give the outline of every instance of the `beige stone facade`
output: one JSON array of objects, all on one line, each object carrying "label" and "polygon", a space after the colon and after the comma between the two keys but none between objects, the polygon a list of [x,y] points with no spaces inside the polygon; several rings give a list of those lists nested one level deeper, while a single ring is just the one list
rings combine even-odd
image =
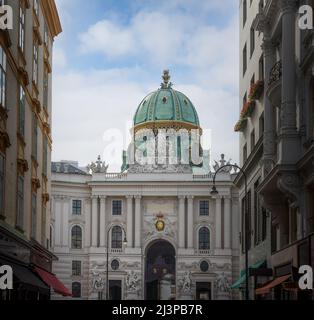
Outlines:
[{"label": "beige stone facade", "polygon": [[56,7],[53,0],[44,1],[28,0],[8,0],[1,3],[10,6],[13,10],[13,29],[0,31],[1,81],[0,130],[1,185],[0,204],[0,256],[4,255],[8,258],[14,258],[26,265],[32,263],[50,271],[52,256],[49,250],[47,222],[50,218],[50,168],[52,143],[51,134],[51,120],[52,98],[51,94],[52,82],[52,51],[54,39],[61,31],[61,27]]}]

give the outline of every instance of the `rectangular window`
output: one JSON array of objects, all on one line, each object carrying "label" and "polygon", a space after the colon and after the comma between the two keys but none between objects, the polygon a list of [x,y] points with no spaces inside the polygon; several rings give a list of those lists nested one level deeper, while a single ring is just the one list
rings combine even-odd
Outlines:
[{"label": "rectangular window", "polygon": [[25,92],[22,86],[20,86],[19,103],[19,132],[24,138],[25,132],[25,104],[26,100],[25,96]]},{"label": "rectangular window", "polygon": [[48,141],[46,135],[43,140],[43,173],[47,178],[48,170]]},{"label": "rectangular window", "polygon": [[199,203],[199,212],[200,216],[209,216],[209,201],[207,200],[201,200]]},{"label": "rectangular window", "polygon": [[42,214],[41,227],[42,225],[41,230],[41,242],[44,247],[46,240],[46,227],[47,217],[47,213],[45,205],[43,203],[42,208]]},{"label": "rectangular window", "polygon": [[0,105],[4,108],[6,108],[6,54],[1,45],[0,47]]},{"label": "rectangular window", "polygon": [[32,155],[35,160],[37,160],[38,142],[38,126],[36,114],[33,114],[33,124],[32,145]]},{"label": "rectangular window", "polygon": [[19,229],[24,230],[24,177],[20,175],[18,177],[17,196],[17,219],[16,224]]},{"label": "rectangular window", "polygon": [[259,63],[259,80],[263,81],[264,79],[264,57],[263,54],[260,58]]},{"label": "rectangular window", "polygon": [[39,1],[38,0],[34,0],[34,6],[33,4],[34,8],[34,11],[37,16],[39,16]]},{"label": "rectangular window", "polygon": [[0,216],[4,216],[4,210],[5,210],[4,206],[5,192],[5,158],[3,154],[1,152],[0,154]]},{"label": "rectangular window", "polygon": [[250,56],[252,57],[253,54],[255,49],[255,29],[252,27],[250,31]]},{"label": "rectangular window", "polygon": [[38,44],[36,41],[33,46],[33,81],[37,86],[38,82]]},{"label": "rectangular window", "polygon": [[19,13],[19,46],[22,52],[24,52],[25,48],[25,15],[26,17],[25,11],[25,7],[24,3],[21,2]]},{"label": "rectangular window", "polygon": [[44,29],[44,43],[47,49],[49,50],[49,33],[47,24],[45,24]]},{"label": "rectangular window", "polygon": [[82,203],[82,201],[80,200],[73,200],[72,203],[72,214],[75,215],[81,215]]},{"label": "rectangular window", "polygon": [[44,77],[43,90],[43,106],[46,110],[47,112],[48,108],[48,98],[49,82],[49,76],[47,71],[45,67],[44,73]]},{"label": "rectangular window", "polygon": [[72,261],[72,276],[81,276],[81,261]]},{"label": "rectangular window", "polygon": [[251,152],[254,150],[255,144],[256,143],[255,138],[256,140],[255,135],[255,129],[253,129],[253,132],[252,130],[250,139],[251,145]]},{"label": "rectangular window", "polygon": [[243,76],[245,75],[247,68],[247,45],[246,43],[243,49],[243,55],[242,53],[243,59]]},{"label": "rectangular window", "polygon": [[247,206],[248,210],[247,215],[247,224],[246,229],[248,237],[248,250],[252,249],[251,248],[251,233],[252,229],[251,216],[252,205],[251,196],[252,196],[251,191],[248,191],[247,197]]},{"label": "rectangular window", "polygon": [[246,143],[243,148],[243,164],[245,164],[245,162],[246,162],[248,158],[247,145]]},{"label": "rectangular window", "polygon": [[245,203],[245,198],[243,198],[241,202],[241,234],[241,241],[242,253],[246,252],[245,251],[245,214],[246,210]]},{"label": "rectangular window", "polygon": [[260,117],[259,122],[259,138],[261,138],[263,136],[264,132],[264,115],[263,113]]},{"label": "rectangular window", "polygon": [[36,239],[37,229],[37,196],[34,192],[32,195],[31,209],[32,208],[31,214],[32,224],[31,235],[33,239]]},{"label": "rectangular window", "polygon": [[243,2],[243,27],[245,26],[247,19],[247,1],[245,0]]},{"label": "rectangular window", "polygon": [[260,241],[260,214],[259,197],[257,191],[260,181],[258,180],[254,185],[254,239],[255,245],[258,245]]},{"label": "rectangular window", "polygon": [[122,201],[120,200],[113,200],[112,203],[112,215],[122,215]]}]

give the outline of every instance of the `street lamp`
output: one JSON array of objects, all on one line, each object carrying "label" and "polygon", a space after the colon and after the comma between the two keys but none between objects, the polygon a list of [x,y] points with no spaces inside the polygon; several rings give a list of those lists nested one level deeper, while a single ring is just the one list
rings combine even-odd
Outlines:
[{"label": "street lamp", "polygon": [[248,224],[248,213],[249,215],[247,203],[248,199],[247,186],[247,178],[246,174],[242,168],[235,164],[228,164],[219,168],[215,173],[213,180],[213,185],[212,190],[210,194],[214,196],[218,195],[219,193],[216,187],[216,177],[219,172],[225,168],[229,168],[232,167],[238,169],[243,174],[245,182],[245,199],[244,203],[245,209],[244,207],[245,213],[245,258],[246,280],[246,287],[245,292],[246,300],[249,300],[249,270],[248,257],[249,245],[250,227]]},{"label": "street lamp", "polygon": [[[111,230],[114,226],[113,224],[107,231],[107,243],[106,247],[107,253],[107,260],[106,277],[106,300],[109,300],[109,234]],[[126,245],[127,243],[126,233],[124,228],[122,227],[120,228],[123,230],[124,236],[123,244]]]}]

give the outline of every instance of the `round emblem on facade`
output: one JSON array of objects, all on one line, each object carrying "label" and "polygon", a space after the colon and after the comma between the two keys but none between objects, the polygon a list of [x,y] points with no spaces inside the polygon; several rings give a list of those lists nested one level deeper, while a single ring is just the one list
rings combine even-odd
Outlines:
[{"label": "round emblem on facade", "polygon": [[165,222],[163,220],[159,219],[158,219],[156,223],[156,228],[158,232],[160,232],[164,231],[165,227]]},{"label": "round emblem on facade", "polygon": [[111,269],[115,271],[119,269],[119,261],[115,259],[113,261],[112,259],[111,265]]},{"label": "round emblem on facade", "polygon": [[200,264],[200,268],[202,272],[207,272],[209,269],[209,265],[207,261],[202,261]]}]

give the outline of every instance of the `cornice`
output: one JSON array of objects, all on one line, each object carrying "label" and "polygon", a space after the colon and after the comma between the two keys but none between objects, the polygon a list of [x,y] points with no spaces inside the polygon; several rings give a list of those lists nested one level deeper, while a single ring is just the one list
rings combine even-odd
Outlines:
[{"label": "cornice", "polygon": [[57,8],[55,2],[55,0],[44,0],[46,1],[41,1],[41,4],[44,16],[51,34],[52,38],[56,37],[57,36],[62,32],[62,28]]}]

